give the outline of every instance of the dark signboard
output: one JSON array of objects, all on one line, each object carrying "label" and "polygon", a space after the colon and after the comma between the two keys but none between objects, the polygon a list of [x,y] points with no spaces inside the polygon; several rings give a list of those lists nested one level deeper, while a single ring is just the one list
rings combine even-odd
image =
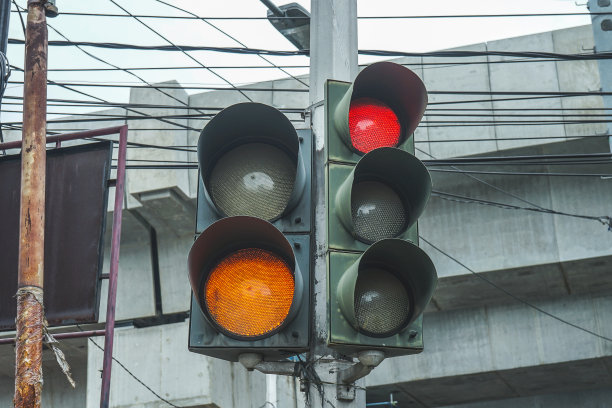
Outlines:
[{"label": "dark signboard", "polygon": [[[108,180],[110,175],[112,152],[112,142],[101,142],[51,150],[47,150],[44,279],[44,298],[45,314],[50,326],[77,323],[96,322],[98,318],[100,283],[102,268],[104,235],[108,196]],[[18,263],[21,155],[0,156],[0,330],[13,330],[15,325]]]}]

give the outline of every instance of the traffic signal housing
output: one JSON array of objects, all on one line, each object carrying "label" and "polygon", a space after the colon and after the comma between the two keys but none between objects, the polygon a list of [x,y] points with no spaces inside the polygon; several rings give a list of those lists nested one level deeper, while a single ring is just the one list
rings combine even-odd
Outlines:
[{"label": "traffic signal housing", "polygon": [[311,147],[310,132],[305,130],[296,131],[289,119],[274,107],[259,103],[241,103],[230,106],[218,113],[202,130],[198,143],[198,158],[200,173],[197,228],[201,231],[218,219],[229,216],[248,215],[264,219],[272,223],[282,232],[310,232]]},{"label": "traffic signal housing", "polygon": [[326,177],[328,258],[329,346],[345,354],[355,356],[362,350],[381,350],[388,356],[417,353],[423,350],[422,313],[431,298],[437,282],[435,267],[425,252],[418,247],[418,232],[417,221],[425,208],[431,192],[431,178],[423,163],[414,156],[414,143],[412,135],[423,115],[427,104],[427,91],[418,76],[403,66],[386,61],[367,66],[352,83],[328,81],[326,85],[326,127],[328,159]]},{"label": "traffic signal housing", "polygon": [[365,155],[354,165],[329,162],[329,185],[328,228],[329,247],[338,250],[353,250],[364,251],[373,243],[384,238],[395,238],[408,239],[416,243],[418,238],[416,228],[412,228],[424,210],[431,191],[431,178],[424,164],[414,156],[396,148],[385,147],[376,149]]},{"label": "traffic signal housing", "polygon": [[414,143],[411,137],[422,118],[427,104],[427,92],[423,83],[415,73],[400,65],[389,62],[380,62],[368,66],[361,71],[352,84],[351,83],[329,80],[326,85],[327,143],[329,160],[355,163],[366,153],[380,147],[395,147],[414,153]]},{"label": "traffic signal housing", "polygon": [[197,221],[197,232],[201,232],[191,248],[188,259],[189,275],[192,293],[189,345],[191,351],[235,362],[242,353],[259,353],[265,360],[272,361],[306,351],[309,343],[310,277],[309,249],[310,245],[310,185],[311,157],[309,132],[296,130],[285,115],[273,107],[258,103],[242,103],[225,108],[204,127],[198,143],[199,181]]}]

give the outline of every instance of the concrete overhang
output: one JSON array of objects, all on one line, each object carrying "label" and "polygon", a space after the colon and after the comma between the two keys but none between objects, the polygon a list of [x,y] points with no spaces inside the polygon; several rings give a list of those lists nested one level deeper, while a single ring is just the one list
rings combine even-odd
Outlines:
[{"label": "concrete overhang", "polygon": [[[612,387],[612,343],[543,314],[528,306],[518,303],[513,305],[489,306],[426,314],[424,320],[424,352],[417,355],[387,359],[365,379],[370,401],[384,401],[392,392],[400,407],[436,407],[485,400],[505,399],[608,387]],[[536,306],[555,316],[608,338],[612,338],[612,297],[574,296],[574,297],[534,302]]]},{"label": "concrete overhang", "polygon": [[[477,276],[443,253],[421,240],[420,245],[433,259],[439,275],[439,282],[428,312],[507,303],[514,300],[484,280],[484,278],[526,300],[546,299],[585,294],[604,294],[612,292],[612,236],[607,227],[596,220],[523,210],[504,209],[495,206],[446,200],[433,196],[424,215],[419,221],[420,235],[437,247],[481,275]],[[611,180],[587,177],[488,175],[481,174],[475,175],[479,180],[464,174],[433,172],[433,190],[522,207],[535,207],[531,203],[549,209],[578,215],[611,216],[612,190],[610,186]],[[499,156],[523,156],[604,153],[608,151],[607,137],[597,137],[507,150],[468,157]],[[460,166],[461,170],[543,173],[599,173],[612,174],[612,160],[607,164],[588,165],[486,166]]]}]

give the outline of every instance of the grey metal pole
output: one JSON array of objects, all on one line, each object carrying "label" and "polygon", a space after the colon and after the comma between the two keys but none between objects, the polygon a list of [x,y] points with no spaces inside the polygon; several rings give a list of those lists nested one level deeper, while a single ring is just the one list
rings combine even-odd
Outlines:
[{"label": "grey metal pole", "polygon": [[11,4],[11,0],[0,0],[0,52],[6,54],[8,42],[8,31],[10,18]]},{"label": "grey metal pole", "polygon": [[310,55],[310,84],[311,124],[315,149],[314,158],[314,170],[315,186],[313,193],[316,207],[314,223],[315,239],[314,282],[313,286],[314,296],[313,308],[315,317],[312,342],[312,351],[308,358],[314,369],[319,381],[306,383],[308,395],[307,406],[329,408],[365,407],[365,391],[363,387],[363,380],[357,381],[357,389],[354,400],[350,401],[338,399],[336,383],[337,379],[336,375],[338,368],[345,368],[351,363],[340,359],[326,346],[327,334],[326,291],[327,282],[326,259],[327,253],[325,199],[325,174],[326,164],[324,113],[324,84],[327,79],[351,81],[356,77],[358,71],[357,52],[357,0],[311,0]]},{"label": "grey metal pole", "polygon": [[[612,6],[610,0],[588,0],[588,9],[592,13],[591,17],[596,53],[608,52],[612,52],[612,15],[599,15],[596,13],[612,13]],[[599,69],[601,88],[602,92],[612,92],[612,60],[606,59],[601,59],[596,61]],[[603,106],[607,109],[612,109],[612,95],[603,95]],[[607,127],[609,138],[610,149],[612,152],[612,122],[608,122]]]}]

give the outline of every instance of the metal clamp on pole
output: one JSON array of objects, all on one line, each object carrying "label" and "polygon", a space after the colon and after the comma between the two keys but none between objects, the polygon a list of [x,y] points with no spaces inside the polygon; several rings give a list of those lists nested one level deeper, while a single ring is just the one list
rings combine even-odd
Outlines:
[{"label": "metal clamp on pole", "polygon": [[55,4],[55,0],[48,0],[44,2],[44,4],[45,12],[47,17],[51,18],[56,17],[59,13],[58,9]]},{"label": "metal clamp on pole", "polygon": [[49,18],[51,18],[56,17],[59,13],[58,9],[55,4],[56,0],[28,0],[28,6],[32,4],[38,4],[42,5],[45,11],[45,16]]},{"label": "metal clamp on pole", "polygon": [[298,374],[297,363],[288,361],[284,362],[264,362],[262,354],[254,353],[244,353],[239,355],[239,362],[249,371],[256,370],[265,374],[285,375],[290,376],[295,376]]},{"label": "metal clamp on pole", "polygon": [[353,383],[359,379],[366,376],[384,360],[385,356],[384,352],[377,350],[367,350],[359,353],[358,358],[360,362],[352,366],[337,373],[337,394],[339,399],[348,400],[353,400],[355,396],[355,389]]}]

